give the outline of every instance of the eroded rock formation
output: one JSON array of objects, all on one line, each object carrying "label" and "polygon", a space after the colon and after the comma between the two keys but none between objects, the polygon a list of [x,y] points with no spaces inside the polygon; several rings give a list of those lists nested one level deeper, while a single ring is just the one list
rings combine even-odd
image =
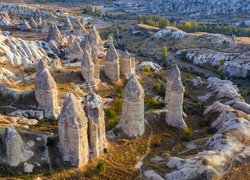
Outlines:
[{"label": "eroded rock formation", "polygon": [[119,81],[120,77],[120,72],[119,57],[117,52],[114,46],[115,45],[110,45],[110,47],[107,52],[105,59],[104,71],[107,77],[111,80],[115,81]]},{"label": "eroded rock formation", "polygon": [[127,50],[123,53],[123,54],[121,58],[120,59],[120,70],[121,76],[122,74],[125,78],[129,78],[131,75],[135,73],[135,59],[131,57],[131,56]]},{"label": "eroded rock formation", "polygon": [[4,156],[4,159],[7,161],[5,162],[11,166],[17,166],[21,163],[26,161],[30,159],[34,154],[32,151],[28,150],[20,135],[18,133],[13,125],[11,125],[4,129],[3,142]]},{"label": "eroded rock formation", "polygon": [[69,94],[65,97],[64,101],[59,118],[58,125],[60,149],[63,155],[63,160],[66,161],[70,162],[73,166],[80,167],[86,165],[89,159],[89,155],[88,134],[88,120],[84,111],[80,103],[73,94]]},{"label": "eroded rock formation", "polygon": [[85,50],[84,52],[82,61],[81,66],[81,71],[83,78],[84,79],[86,84],[90,86],[94,86],[95,84],[95,67],[91,57],[90,56],[88,52],[88,51]]},{"label": "eroded rock formation", "polygon": [[44,114],[45,118],[56,118],[58,114],[58,94],[56,82],[55,82],[48,69],[48,68],[47,64],[43,61],[42,60],[38,62],[37,69],[36,77],[35,90],[35,96],[40,108],[44,111]]},{"label": "eroded rock formation", "polygon": [[135,75],[132,75],[128,81],[128,83],[126,84],[122,94],[122,115],[119,126],[123,131],[124,133],[130,137],[134,137],[143,135],[145,131],[144,112],[144,98],[145,96],[143,87],[141,85],[137,79]]},{"label": "eroded rock formation", "polygon": [[49,41],[54,40],[58,45],[59,46],[65,46],[67,45],[67,41],[66,39],[61,33],[57,26],[58,25],[53,24],[50,26],[49,33],[49,34],[46,40],[47,42],[51,42]]},{"label": "eroded rock formation", "polygon": [[89,128],[88,132],[89,136],[89,140],[90,150],[91,148],[90,156],[94,157],[98,157],[101,154],[103,154],[104,150],[107,146],[107,143],[105,131],[105,123],[103,106],[102,102],[101,97],[94,93],[95,92],[90,92],[86,97],[86,104],[85,109],[89,120],[89,124],[88,128]]}]

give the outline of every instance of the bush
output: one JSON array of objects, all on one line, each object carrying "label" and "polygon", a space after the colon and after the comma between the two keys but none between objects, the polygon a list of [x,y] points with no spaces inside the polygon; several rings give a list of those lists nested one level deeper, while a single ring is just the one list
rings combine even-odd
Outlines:
[{"label": "bush", "polygon": [[155,83],[153,86],[153,91],[159,95],[164,96],[165,94],[165,90],[166,88],[164,83]]},{"label": "bush", "polygon": [[157,109],[163,108],[164,107],[164,103],[162,102],[161,102],[154,97],[153,97],[149,99],[147,103],[148,108]]},{"label": "bush", "polygon": [[116,114],[113,110],[109,109],[106,109],[105,112],[105,117],[109,118],[110,119],[114,118],[116,115]]},{"label": "bush", "polygon": [[108,153],[108,149],[106,148],[103,149],[104,154],[107,154]]},{"label": "bush", "polygon": [[120,98],[115,98],[113,102],[113,110],[118,114],[120,114],[122,111],[122,99]]},{"label": "bush", "polygon": [[162,52],[162,56],[164,61],[166,61],[168,56],[168,48],[167,47],[163,47]]},{"label": "bush", "polygon": [[143,71],[146,72],[151,72],[151,69],[149,67],[145,66],[144,68],[143,66]]},{"label": "bush", "polygon": [[117,94],[121,95],[124,87],[122,84],[118,84],[120,85],[117,85],[116,90]]},{"label": "bush", "polygon": [[106,165],[104,161],[99,161],[96,167],[97,171],[100,172],[105,172],[106,170]]},{"label": "bush", "polygon": [[46,55],[50,58],[54,59],[55,57],[55,55],[53,54],[49,53]]},{"label": "bush", "polygon": [[118,120],[113,119],[109,119],[107,123],[107,127],[110,129],[112,129],[112,128],[116,127],[119,122]]},{"label": "bush", "polygon": [[186,141],[190,141],[191,137],[192,139],[193,133],[193,129],[189,128],[185,128],[184,130],[183,128],[183,139]]}]

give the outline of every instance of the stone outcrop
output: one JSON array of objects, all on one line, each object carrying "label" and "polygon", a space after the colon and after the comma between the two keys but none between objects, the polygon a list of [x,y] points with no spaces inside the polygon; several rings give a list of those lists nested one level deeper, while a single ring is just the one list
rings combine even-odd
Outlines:
[{"label": "stone outcrop", "polygon": [[29,41],[16,38],[10,36],[6,36],[0,35],[0,57],[1,59],[10,63],[14,65],[24,65],[24,66],[35,62],[36,61],[40,59],[47,59],[47,54],[45,50],[39,46],[39,44],[35,41]]},{"label": "stone outcrop", "polygon": [[94,86],[95,84],[95,67],[91,57],[90,56],[88,52],[88,51],[85,50],[82,58],[81,69],[81,71],[83,78],[84,79],[86,84],[90,86]]},{"label": "stone outcrop", "polygon": [[29,23],[25,20],[23,20],[23,21],[20,28],[21,31],[31,31],[32,29],[32,28]]},{"label": "stone outcrop", "polygon": [[74,30],[73,29],[73,26],[69,17],[66,17],[65,22],[64,20],[63,30],[70,31]]},{"label": "stone outcrop", "polygon": [[131,75],[135,73],[135,59],[131,57],[131,56],[127,50],[123,53],[123,54],[121,58],[120,59],[120,71],[121,75],[125,77],[125,78],[129,78]]},{"label": "stone outcrop", "polygon": [[62,67],[62,62],[60,58],[59,57],[55,57],[57,58],[53,59],[50,65],[51,68],[54,69],[61,69]]},{"label": "stone outcrop", "polygon": [[56,118],[58,114],[58,94],[56,82],[55,82],[48,69],[48,68],[47,64],[44,61],[40,60],[37,66],[36,80],[35,87],[35,96],[40,108],[44,111],[45,117],[46,118]]},{"label": "stone outcrop", "polygon": [[88,131],[89,136],[90,156],[95,157],[97,157],[104,152],[104,148],[108,147],[107,146],[107,143],[105,131],[105,123],[103,106],[102,102],[101,97],[94,93],[95,92],[90,92],[86,97],[86,102],[85,109],[87,116],[89,120]]},{"label": "stone outcrop", "polygon": [[171,126],[182,129],[187,128],[187,126],[185,122],[182,117],[183,115],[183,102],[184,94],[185,90],[183,85],[180,79],[178,77],[172,84],[171,89],[171,93],[167,95],[171,96],[169,97],[168,106],[168,110],[166,118],[166,122]]},{"label": "stone outcrop", "polygon": [[30,25],[32,29],[36,29],[38,26],[34,19],[32,17],[29,22],[29,26]]},{"label": "stone outcrop", "polygon": [[128,81],[128,83],[126,84],[122,94],[122,115],[119,126],[127,136],[132,137],[140,136],[144,134],[145,130],[144,113],[144,98],[145,96],[143,87],[141,85],[137,79],[135,75],[132,75]]},{"label": "stone outcrop", "polygon": [[54,40],[58,45],[59,46],[66,46],[67,44],[67,40],[61,33],[57,26],[58,25],[53,24],[50,26],[49,33],[49,34],[46,40],[47,42],[51,42],[49,41]]},{"label": "stone outcrop", "polygon": [[136,65],[136,69],[142,70],[146,67],[150,69],[151,71],[156,72],[160,72],[162,69],[162,67],[158,64],[151,61],[144,61]]},{"label": "stone outcrop", "polygon": [[79,36],[84,36],[87,32],[87,31],[84,26],[80,21],[81,20],[77,19],[74,25],[73,32],[74,35]]},{"label": "stone outcrop", "polygon": [[5,157],[3,158],[7,161],[5,162],[11,166],[18,166],[19,164],[28,160],[32,157],[33,157],[34,153],[32,151],[28,150],[20,135],[18,133],[13,125],[11,125],[6,128],[5,127],[3,138],[2,137],[3,145],[4,153],[3,153]]},{"label": "stone outcrop", "polygon": [[109,46],[114,44],[114,42],[112,34],[109,34],[107,38],[107,45]]},{"label": "stone outcrop", "polygon": [[33,18],[37,25],[40,26],[42,23],[42,19],[40,10],[36,9],[34,13]]},{"label": "stone outcrop", "polygon": [[181,74],[179,69],[177,65],[174,65],[170,71],[167,76],[167,83],[165,97],[165,105],[167,106],[170,101],[171,97],[172,87],[173,82],[177,79],[180,79],[181,78]]},{"label": "stone outcrop", "polygon": [[8,14],[4,12],[0,12],[0,26],[6,27],[10,27],[12,25],[12,21]]},{"label": "stone outcrop", "polygon": [[60,149],[63,155],[63,160],[66,161],[70,162],[73,166],[80,167],[81,167],[87,164],[89,159],[89,155],[88,134],[88,120],[84,111],[80,103],[73,94],[68,94],[66,97],[59,117],[58,126],[60,145]]},{"label": "stone outcrop", "polygon": [[107,77],[111,80],[115,81],[119,81],[120,77],[120,72],[119,57],[117,52],[114,46],[115,45],[111,45],[107,52],[105,59],[104,71]]},{"label": "stone outcrop", "polygon": [[83,55],[83,51],[81,47],[80,46],[80,45],[76,39],[73,35],[69,35],[71,36],[68,39],[67,54],[66,56],[71,59],[81,59]]}]

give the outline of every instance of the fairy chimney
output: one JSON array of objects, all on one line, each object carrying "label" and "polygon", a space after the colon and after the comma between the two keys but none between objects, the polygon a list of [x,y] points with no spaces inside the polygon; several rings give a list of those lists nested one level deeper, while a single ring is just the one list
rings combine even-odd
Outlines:
[{"label": "fairy chimney", "polygon": [[134,61],[133,57],[132,59],[128,51],[126,50],[123,54],[121,58],[120,59],[120,71],[121,75],[125,77],[125,78],[129,78],[131,75],[135,73],[135,69],[134,64],[136,64],[132,61]]},{"label": "fairy chimney", "polygon": [[7,161],[5,162],[11,166],[17,166],[21,163],[26,161],[33,157],[34,153],[32,151],[28,150],[27,146],[26,146],[21,137],[13,125],[11,125],[6,128],[5,127],[3,138],[2,137],[3,145],[3,149],[4,159]]},{"label": "fairy chimney", "polygon": [[74,166],[81,167],[87,164],[89,159],[89,155],[88,134],[88,120],[84,111],[80,103],[73,94],[68,94],[65,98],[61,111],[58,122],[59,142],[59,148],[62,153],[64,161],[69,162]]},{"label": "fairy chimney", "polygon": [[31,16],[31,18],[29,22],[29,26],[30,24],[31,28],[35,29],[39,26],[37,24]]},{"label": "fairy chimney", "polygon": [[63,27],[63,30],[70,31],[74,30],[73,29],[73,26],[71,22],[69,17],[66,17]]},{"label": "fairy chimney", "polygon": [[185,90],[185,89],[180,79],[178,77],[172,84],[171,88],[171,92],[168,103],[168,110],[166,118],[166,122],[171,126],[182,129],[187,128],[187,126],[185,122],[182,117],[183,113],[183,98]]},{"label": "fairy chimney", "polygon": [[94,86],[95,84],[95,69],[94,69],[95,67],[91,57],[90,56],[88,52],[88,51],[85,50],[84,52],[82,61],[81,66],[81,71],[83,78],[85,81],[87,85]]},{"label": "fairy chimney", "polygon": [[105,60],[104,71],[106,75],[110,80],[115,81],[119,81],[120,77],[118,76],[120,76],[120,72],[119,57],[117,52],[113,44],[112,44],[108,50],[106,55]]},{"label": "fairy chimney", "polygon": [[90,92],[86,97],[86,101],[85,110],[89,120],[88,129],[89,138],[90,152],[90,156],[94,157],[98,157],[99,155],[103,154],[104,150],[107,146],[107,143],[105,131],[105,123],[103,105],[101,99],[102,98],[93,92]]},{"label": "fairy chimney", "polygon": [[83,51],[76,39],[73,35],[70,35],[69,39],[68,40],[68,52],[66,56],[71,58],[74,59],[81,59],[83,55]]},{"label": "fairy chimney", "polygon": [[54,40],[58,45],[59,46],[66,46],[67,44],[67,40],[63,36],[57,26],[58,25],[52,24],[50,27],[48,36],[46,40],[47,42],[51,42],[49,41]]},{"label": "fairy chimney", "polygon": [[173,82],[177,79],[180,79],[181,78],[181,74],[179,69],[177,65],[174,65],[170,71],[167,76],[167,83],[165,95],[165,105],[167,106],[170,100],[171,96],[171,94],[172,90],[171,90]]},{"label": "fairy chimney", "polygon": [[21,26],[20,30],[23,31],[31,31],[32,29],[32,28],[29,23],[25,20],[23,20]]},{"label": "fairy chimney", "polygon": [[119,126],[123,131],[124,133],[130,137],[134,137],[143,135],[145,131],[144,116],[144,90],[143,88],[137,79],[135,75],[132,75],[129,79],[127,84],[126,84],[122,94],[122,114]]},{"label": "fairy chimney", "polygon": [[44,111],[44,114],[45,118],[56,118],[58,114],[58,108],[59,110],[58,103],[58,94],[56,82],[55,82],[48,69],[48,68],[47,64],[43,61],[42,60],[38,62],[37,69],[36,77],[35,90],[35,96],[40,108]]}]

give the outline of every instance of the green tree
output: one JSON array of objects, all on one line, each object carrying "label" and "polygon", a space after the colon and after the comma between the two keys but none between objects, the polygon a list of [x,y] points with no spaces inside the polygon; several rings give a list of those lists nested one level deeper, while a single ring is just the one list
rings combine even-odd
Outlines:
[{"label": "green tree", "polygon": [[164,61],[166,61],[168,57],[168,48],[167,47],[163,47],[162,52],[162,56]]}]

